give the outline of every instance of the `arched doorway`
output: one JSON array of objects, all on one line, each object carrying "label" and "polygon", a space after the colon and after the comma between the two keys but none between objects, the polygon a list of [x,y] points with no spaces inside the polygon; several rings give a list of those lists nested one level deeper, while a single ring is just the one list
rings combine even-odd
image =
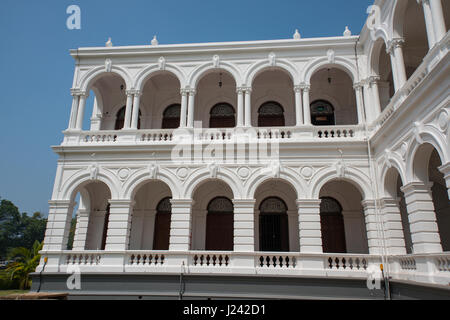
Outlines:
[{"label": "arched doorway", "polygon": [[284,111],[283,107],[278,103],[273,101],[270,101],[265,103],[259,108],[258,113],[258,127],[270,127],[285,126],[285,122]]},{"label": "arched doorway", "polygon": [[[115,130],[122,130],[124,127],[125,120],[126,106],[124,106],[117,112],[116,117],[115,126]],[[138,128],[139,129],[140,129],[140,125],[141,111],[139,111]]]},{"label": "arched doorway", "polygon": [[167,197],[160,201],[157,207],[156,214],[154,231],[153,250],[168,250],[169,248],[170,231],[171,215],[171,197]]},{"label": "arched doorway", "polygon": [[260,212],[259,225],[260,230],[259,233],[260,244],[259,245],[260,251],[271,252],[289,252],[289,232],[288,227],[287,206],[282,199],[275,197],[271,197],[264,200],[259,207]]},{"label": "arched doorway", "polygon": [[323,253],[343,253],[347,252],[346,247],[345,232],[344,225],[344,221],[342,213],[342,208],[339,202],[333,198],[329,197],[321,198],[320,210],[322,241]]},{"label": "arched doorway", "polygon": [[323,100],[316,100],[311,105],[311,118],[312,124],[318,126],[335,125],[334,108],[332,104],[327,101]]},{"label": "arched doorway", "polygon": [[210,112],[210,116],[209,127],[212,128],[232,128],[236,126],[235,114],[235,110],[230,104],[226,103],[218,103],[212,108]]},{"label": "arched doorway", "polygon": [[207,208],[206,235],[206,242],[205,249],[208,251],[232,251],[234,243],[233,225],[234,221],[233,214],[233,204],[230,199],[223,197],[216,197],[210,201]]},{"label": "arched doorway", "polygon": [[179,128],[180,124],[181,104],[172,104],[166,108],[163,114],[162,126],[160,127],[163,129],[174,129]]}]

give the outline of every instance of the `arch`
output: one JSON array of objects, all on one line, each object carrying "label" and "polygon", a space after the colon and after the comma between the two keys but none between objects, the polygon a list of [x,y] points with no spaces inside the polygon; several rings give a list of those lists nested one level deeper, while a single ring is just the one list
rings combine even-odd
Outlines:
[{"label": "arch", "polygon": [[242,187],[240,184],[240,179],[236,175],[236,174],[226,168],[221,167],[218,171],[216,177],[212,177],[210,172],[207,168],[203,168],[198,170],[192,174],[190,176],[184,183],[185,187],[184,191],[182,193],[184,199],[191,199],[196,189],[204,183],[211,180],[220,180],[229,186],[233,194],[234,199],[242,199]]},{"label": "arch", "polygon": [[367,70],[369,71],[369,75],[376,76],[380,75],[379,68],[379,60],[381,52],[383,45],[386,47],[388,46],[388,41],[381,37],[377,37],[377,38],[370,42],[371,46],[369,50],[368,61]]},{"label": "arch", "polygon": [[318,172],[313,178],[310,184],[312,187],[310,191],[310,199],[319,199],[320,192],[324,185],[331,181],[338,180],[346,181],[353,185],[360,192],[362,196],[363,200],[374,200],[374,195],[371,187],[370,180],[366,175],[358,171],[357,169],[348,167],[345,168],[345,174],[342,176],[337,173],[336,169],[332,167],[329,167]]},{"label": "arch", "polygon": [[104,66],[99,66],[94,68],[90,70],[80,79],[78,87],[83,91],[87,92],[95,81],[104,76],[108,75],[112,73],[117,75],[122,78],[126,85],[126,89],[128,90],[132,88],[132,78],[128,71],[124,68],[117,66],[112,65],[111,72],[106,71]]},{"label": "arch", "polygon": [[245,74],[244,79],[244,83],[251,87],[253,84],[254,80],[257,76],[265,71],[270,70],[279,70],[287,73],[290,77],[294,85],[300,84],[300,79],[299,74],[295,65],[289,61],[285,59],[276,59],[275,65],[270,64],[269,60],[262,60],[255,63],[248,68]]},{"label": "arch", "polygon": [[403,30],[405,15],[409,0],[397,0],[394,5],[392,9],[391,24],[390,22],[392,38],[399,38],[403,37]]},{"label": "arch", "polygon": [[212,61],[201,65],[192,71],[188,78],[187,85],[193,88],[197,88],[198,83],[201,78],[210,72],[216,71],[223,70],[229,73],[234,80],[237,88],[238,87],[242,86],[242,79],[240,71],[237,66],[231,63],[220,61],[220,67],[215,67]]},{"label": "arch", "polygon": [[398,174],[404,186],[407,183],[403,161],[399,160],[395,156],[389,158],[388,162],[385,161],[381,170],[380,177],[380,184],[381,188],[380,192],[380,196],[385,197],[391,196],[393,194],[393,190],[388,187],[387,188],[387,184],[393,186],[396,184],[396,180],[394,184],[392,173],[392,169],[393,171]]},{"label": "arch", "polygon": [[108,188],[111,194],[111,199],[119,199],[119,189],[116,187],[121,185],[120,184],[116,177],[108,172],[103,170],[98,173],[96,179],[91,179],[90,173],[85,170],[80,170],[66,181],[61,188],[60,194],[62,195],[61,200],[71,200],[78,190],[84,186],[94,181],[103,182]]},{"label": "arch", "polygon": [[260,106],[258,110],[258,127],[273,127],[278,126],[282,127],[285,126],[285,122],[284,109],[281,104],[275,101],[267,101]]},{"label": "arch", "polygon": [[351,79],[353,83],[358,82],[358,77],[356,67],[353,62],[345,58],[339,57],[335,57],[334,63],[330,63],[327,57],[322,57],[313,60],[307,64],[303,71],[302,75],[303,83],[310,84],[311,79],[315,72],[325,68],[336,68],[341,70],[345,72]]},{"label": "arch", "polygon": [[175,76],[179,82],[181,88],[186,87],[186,77],[182,69],[172,64],[166,64],[163,70],[157,65],[151,65],[146,67],[139,72],[136,76],[134,84],[134,88],[138,90],[143,91],[146,82],[152,77],[156,75],[165,73],[169,73]]},{"label": "arch", "polygon": [[170,190],[173,198],[175,199],[179,199],[180,193],[179,187],[180,183],[173,175],[170,171],[163,169],[162,168],[158,170],[156,179],[152,179],[150,176],[149,168],[145,169],[142,169],[132,174],[125,183],[123,187],[123,195],[124,199],[133,199],[140,188],[142,186],[150,181],[159,181],[165,183]]}]

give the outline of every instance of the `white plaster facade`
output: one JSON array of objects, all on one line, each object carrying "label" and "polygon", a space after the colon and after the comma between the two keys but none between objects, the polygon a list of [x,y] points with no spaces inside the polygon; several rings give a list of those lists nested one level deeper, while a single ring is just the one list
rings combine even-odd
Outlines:
[{"label": "white plaster facade", "polygon": [[[367,265],[383,263],[391,278],[448,285],[450,277],[450,192],[449,11],[450,3],[439,0],[410,1],[406,0],[376,1],[377,16],[371,17],[359,36],[301,39],[220,43],[83,48],[70,51],[76,62],[72,90],[73,100],[68,128],[64,132],[64,142],[52,148],[59,156],[41,263],[36,271],[43,271],[44,257],[48,258],[44,272],[63,272],[74,263],[84,272],[129,272],[219,274],[246,274],[365,278]],[[260,249],[260,204],[270,196],[282,199],[286,207],[289,252],[265,252]],[[233,249],[228,251],[205,251],[208,202],[217,197],[227,197],[233,204]],[[324,252],[320,205],[322,197],[332,197],[341,205],[345,237],[345,253]],[[153,250],[158,202],[167,197],[172,199],[168,250]],[[235,110],[235,127],[208,132],[211,108],[218,103],[229,103]],[[284,110],[284,127],[258,127],[258,109],[267,101],[276,101]],[[313,125],[310,105],[317,100],[327,100],[334,108],[334,125]],[[198,152],[211,155],[211,148],[216,150],[216,158],[173,159],[174,149],[186,146],[180,141],[192,141]],[[258,144],[277,148],[279,152],[264,159],[250,159],[251,147],[244,148],[248,132]],[[180,104],[180,129],[161,129],[164,110],[172,104]],[[77,193],[80,197],[73,250],[67,250],[68,233]],[[125,105],[123,129],[115,130],[117,114]],[[92,109],[90,130],[82,130],[84,113]],[[234,148],[222,158],[217,156],[218,148]],[[85,104],[89,95],[95,95],[93,106]]]}]

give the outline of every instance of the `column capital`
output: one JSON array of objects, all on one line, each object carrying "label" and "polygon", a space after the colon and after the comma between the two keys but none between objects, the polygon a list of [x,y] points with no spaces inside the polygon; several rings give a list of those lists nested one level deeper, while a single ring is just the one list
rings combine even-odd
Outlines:
[{"label": "column capital", "polygon": [[142,96],[143,92],[140,90],[135,89],[134,91],[133,89],[133,93],[135,97],[139,97]]},{"label": "column capital", "polygon": [[251,93],[252,91],[252,87],[247,86],[243,86],[241,87],[242,89],[243,90],[248,93]]},{"label": "column capital", "polygon": [[71,96],[79,96],[80,90],[79,88],[71,88],[70,90]]},{"label": "column capital", "polygon": [[296,201],[297,207],[298,209],[305,208],[313,208],[320,207],[321,201],[320,199],[297,199]]},{"label": "column capital", "polygon": [[431,188],[433,184],[433,182],[424,183],[422,182],[412,182],[408,184],[403,186],[400,188],[403,193],[404,193],[405,197],[415,192],[431,192]]},{"label": "column capital", "polygon": [[186,88],[182,88],[181,90],[180,88],[180,94],[183,96],[187,96],[189,94],[190,90],[191,89]]},{"label": "column capital", "polygon": [[363,89],[364,85],[364,81],[359,81],[361,82],[354,83],[353,86],[354,90],[355,90],[359,91]]},{"label": "column capital", "polygon": [[189,91],[188,92],[190,96],[195,96],[197,92],[196,89],[191,88],[187,90]]},{"label": "column capital", "polygon": [[419,5],[428,4],[429,4],[429,0],[416,0]]},{"label": "column capital", "polygon": [[76,203],[69,200],[51,200],[49,201],[48,202],[49,206],[55,208],[70,207],[71,205],[75,206]]},{"label": "column capital", "polygon": [[397,198],[385,197],[380,199],[379,200],[380,206],[384,207],[389,206],[398,206],[400,202],[400,198]]},{"label": "column capital", "polygon": [[304,92],[309,92],[311,88],[311,85],[307,83],[304,83],[300,84],[300,86]]},{"label": "column capital", "polygon": [[116,208],[119,207],[133,207],[135,203],[135,201],[134,200],[124,199],[112,199],[108,201],[111,206]]},{"label": "column capital", "polygon": [[295,93],[301,93],[302,89],[303,91],[303,86],[301,85],[295,85],[293,89]]},{"label": "column capital", "polygon": [[392,40],[388,41],[388,43],[386,47],[386,51],[388,54],[392,54],[394,49],[399,48],[400,48],[404,45],[402,44],[406,41],[402,38],[393,38]]},{"label": "column capital", "polygon": [[374,200],[367,199],[362,201],[361,200],[361,204],[364,210],[372,208],[374,209],[375,207],[376,201]]},{"label": "column capital", "polygon": [[125,91],[125,92],[128,98],[129,97],[130,97],[135,94],[135,90],[133,89],[129,89]]},{"label": "column capital", "polygon": [[170,200],[172,207],[184,208],[182,207],[191,207],[195,204],[194,200],[190,199],[172,199]]},{"label": "column capital", "polygon": [[439,167],[438,168],[439,171],[444,174],[444,177],[446,177],[450,175],[450,162],[448,163],[447,163]]},{"label": "column capital", "polygon": [[256,200],[254,199],[233,199],[232,201],[234,205],[234,206],[239,207],[255,208],[254,207]]},{"label": "column capital", "polygon": [[236,93],[238,94],[242,94],[246,91],[246,87],[236,87]]}]

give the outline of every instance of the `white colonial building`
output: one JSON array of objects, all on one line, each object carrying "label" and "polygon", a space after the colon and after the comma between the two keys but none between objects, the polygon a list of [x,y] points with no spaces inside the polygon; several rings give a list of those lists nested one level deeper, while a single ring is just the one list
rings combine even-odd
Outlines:
[{"label": "white colonial building", "polygon": [[[81,288],[69,292],[74,296],[101,296],[122,295],[155,297],[272,298],[383,298],[383,290],[369,290],[366,279],[378,279],[382,263],[385,278],[389,278],[392,297],[449,297],[450,267],[450,108],[449,95],[450,73],[450,0],[377,0],[360,36],[352,36],[347,27],[342,37],[303,39],[296,30],[293,39],[283,40],[169,45],[159,45],[155,37],[151,45],[114,47],[110,40],[105,47],[81,48],[71,51],[75,64],[70,120],[61,145],[52,147],[59,156],[41,262],[34,276],[34,289],[67,291],[66,280],[73,271],[81,271]],[[72,216],[76,216],[75,239],[69,241]]]}]

